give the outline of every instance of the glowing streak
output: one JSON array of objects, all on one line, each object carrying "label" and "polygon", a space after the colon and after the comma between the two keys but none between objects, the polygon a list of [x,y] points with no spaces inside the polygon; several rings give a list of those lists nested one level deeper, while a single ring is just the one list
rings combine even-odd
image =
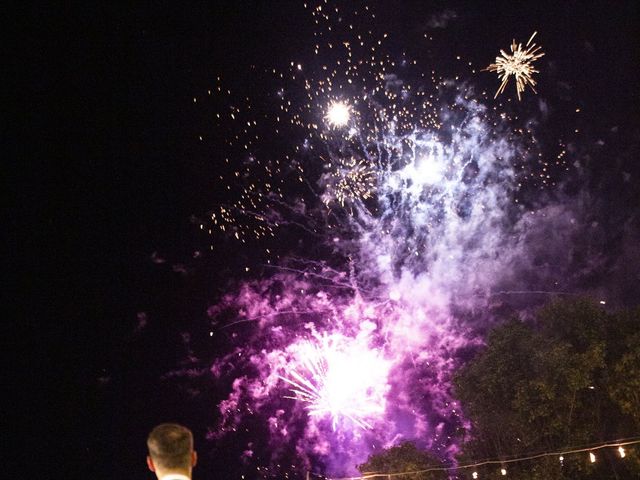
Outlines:
[{"label": "glowing streak", "polygon": [[345,126],[349,122],[351,114],[350,111],[350,106],[343,102],[333,102],[329,107],[327,113],[325,117],[330,126],[335,127],[341,127]]},{"label": "glowing streak", "polygon": [[541,50],[542,47],[531,43],[537,32],[534,32],[525,46],[526,50],[520,43],[516,44],[515,39],[511,43],[511,55],[502,50],[499,52],[502,54],[496,57],[495,63],[489,65],[485,70],[497,72],[498,76],[502,81],[494,97],[495,98],[504,91],[511,75],[515,80],[518,99],[521,100],[521,94],[527,85],[536,93],[535,87],[536,81],[531,77],[535,73],[539,73],[539,71],[533,68],[532,63],[545,55]]}]

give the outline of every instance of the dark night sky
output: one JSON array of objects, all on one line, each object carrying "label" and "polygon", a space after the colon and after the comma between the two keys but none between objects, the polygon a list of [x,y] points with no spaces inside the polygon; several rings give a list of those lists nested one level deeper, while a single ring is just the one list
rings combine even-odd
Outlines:
[{"label": "dark night sky", "polygon": [[[7,149],[16,161],[10,169],[8,187],[13,199],[7,225],[17,253],[7,255],[7,271],[27,300],[15,320],[17,355],[12,383],[20,386],[21,422],[34,427],[15,459],[38,468],[46,465],[45,459],[32,461],[34,446],[51,451],[46,439],[56,438],[55,447],[72,453],[85,477],[106,478],[111,472],[132,478],[152,478],[144,469],[144,440],[149,427],[165,419],[204,423],[193,429],[201,442],[211,406],[201,399],[185,401],[180,391],[159,388],[159,377],[180,359],[179,332],[197,327],[212,296],[221,289],[220,259],[204,259],[192,275],[185,277],[171,271],[171,264],[188,263],[193,251],[207,248],[207,242],[189,221],[189,215],[206,213],[209,184],[202,174],[212,168],[195,139],[207,120],[191,100],[220,74],[240,91],[254,89],[257,82],[248,74],[250,65],[283,67],[293,58],[310,58],[311,21],[299,2],[228,2],[196,3],[146,2],[133,6],[87,3],[81,8],[21,7],[15,27],[22,51],[14,70],[27,75],[28,83],[15,85],[21,101],[18,118],[26,118],[26,128],[4,121],[11,143]],[[421,55],[416,43],[428,17],[446,8],[458,12],[458,20],[437,33],[442,48],[430,58],[442,74],[456,73],[455,55],[459,52],[477,64],[485,64],[514,37],[524,39],[536,29],[547,54],[542,63],[539,91],[553,104],[579,105],[584,111],[580,126],[594,138],[619,125],[617,155],[624,158],[622,167],[605,161],[592,163],[593,190],[600,193],[604,210],[635,209],[639,199],[637,154],[639,98],[638,45],[638,2],[433,2],[373,2],[392,35],[392,52]],[[609,172],[630,171],[636,184],[624,193]],[[138,311],[152,319],[143,338],[134,337]],[[491,92],[497,85],[495,77],[486,73],[476,81]],[[203,454],[202,472],[222,463]],[[168,260],[162,268],[149,260],[154,251]],[[562,100],[561,81],[570,83],[570,100]],[[558,113],[558,130],[567,127]]]}]

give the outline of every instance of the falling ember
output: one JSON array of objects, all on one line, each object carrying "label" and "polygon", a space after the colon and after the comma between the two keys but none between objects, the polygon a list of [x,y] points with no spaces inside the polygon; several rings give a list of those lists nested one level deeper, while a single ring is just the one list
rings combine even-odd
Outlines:
[{"label": "falling ember", "polygon": [[521,43],[516,44],[515,39],[511,42],[511,55],[503,50],[500,51],[501,55],[496,57],[495,63],[489,65],[485,70],[490,71],[497,72],[498,76],[502,81],[494,97],[495,98],[504,91],[511,75],[515,80],[518,99],[521,100],[521,94],[527,85],[536,93],[535,86],[536,82],[532,77],[534,73],[540,73],[531,65],[545,54],[541,50],[542,47],[531,43],[537,32],[534,32],[525,46],[524,50]]},{"label": "falling ember", "polygon": [[307,409],[312,417],[330,418],[334,431],[342,419],[348,419],[356,425],[364,429],[371,429],[373,420],[379,417],[385,410],[389,364],[377,350],[369,348],[361,339],[349,339],[341,335],[333,335],[320,338],[318,343],[305,342],[301,344],[298,353],[300,357],[298,365],[287,372],[288,375],[279,378],[289,384],[292,395],[287,397],[307,404]]},{"label": "falling ember", "polygon": [[329,107],[327,113],[325,117],[329,124],[333,127],[342,127],[346,125],[349,121],[351,114],[350,110],[350,106],[343,102],[333,102]]}]

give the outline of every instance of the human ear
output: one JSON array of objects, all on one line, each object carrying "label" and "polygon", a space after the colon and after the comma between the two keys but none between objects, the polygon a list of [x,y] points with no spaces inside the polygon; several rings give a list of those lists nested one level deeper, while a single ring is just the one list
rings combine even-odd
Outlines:
[{"label": "human ear", "polygon": [[155,472],[155,466],[153,462],[153,461],[150,456],[148,456],[146,457],[147,461],[147,465],[150,471]]}]

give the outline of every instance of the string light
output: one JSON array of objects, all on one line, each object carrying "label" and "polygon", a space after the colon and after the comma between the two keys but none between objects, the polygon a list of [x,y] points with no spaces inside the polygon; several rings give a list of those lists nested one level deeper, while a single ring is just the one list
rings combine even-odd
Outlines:
[{"label": "string light", "polygon": [[[504,460],[488,460],[470,464],[465,464],[454,467],[434,467],[427,469],[415,471],[411,471],[387,473],[373,473],[358,477],[330,478],[326,478],[326,480],[361,480],[379,478],[385,478],[390,479],[394,477],[413,474],[418,474],[437,471],[444,471],[448,472],[487,465],[513,463],[541,458],[551,456],[557,456],[562,466],[566,455],[588,452],[591,463],[595,463],[597,459],[594,451],[606,448],[616,447],[621,458],[626,457],[626,452],[623,446],[628,445],[640,444],[640,436],[630,438],[582,448],[575,448],[570,450],[558,452],[548,452],[532,455]],[[479,473],[475,469],[472,473],[472,479],[479,479]],[[506,477],[507,471],[504,465],[499,472]]]}]

